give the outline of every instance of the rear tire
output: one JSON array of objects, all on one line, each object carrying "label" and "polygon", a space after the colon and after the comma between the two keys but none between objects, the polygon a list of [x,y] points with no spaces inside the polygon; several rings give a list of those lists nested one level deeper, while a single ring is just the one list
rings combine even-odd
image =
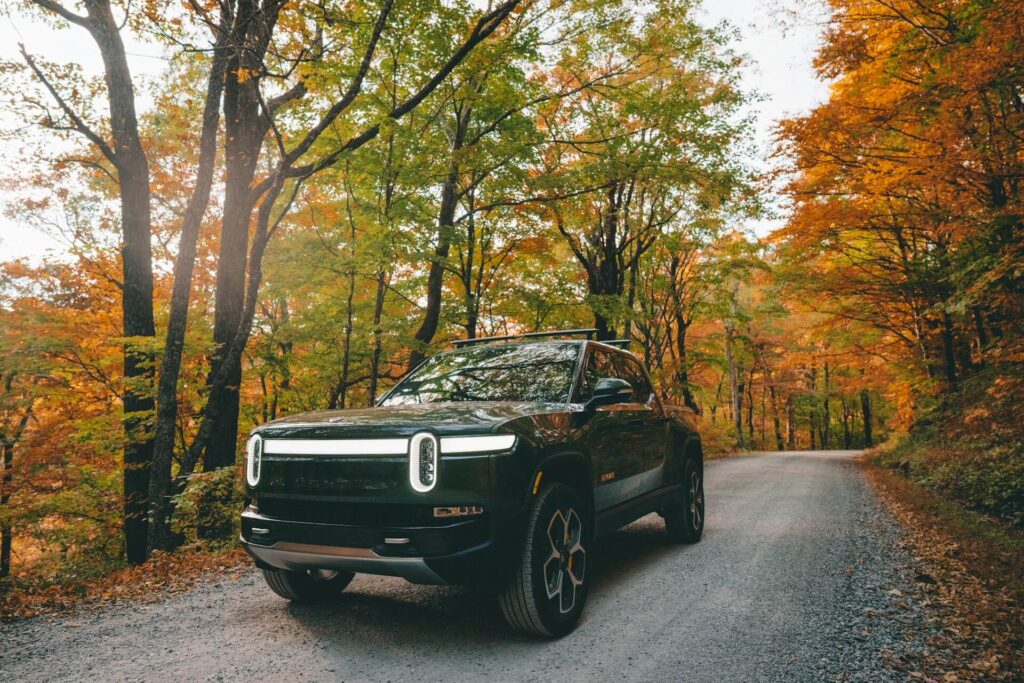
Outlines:
[{"label": "rear tire", "polygon": [[682,494],[680,502],[673,507],[664,511],[664,516],[667,532],[670,538],[678,543],[693,544],[701,541],[704,525],[705,513],[702,469],[694,458],[690,458],[685,461],[682,482]]},{"label": "rear tire", "polygon": [[353,579],[354,573],[323,570],[293,571],[279,569],[263,569],[263,576],[269,587],[279,596],[293,602],[309,604],[325,602],[336,599]]},{"label": "rear tire", "polygon": [[574,629],[584,608],[588,591],[587,554],[592,533],[592,526],[589,513],[578,494],[566,484],[553,483],[544,487],[532,502],[528,515],[526,536],[519,565],[499,598],[500,607],[505,619],[513,629],[527,634],[551,638],[563,636]]}]

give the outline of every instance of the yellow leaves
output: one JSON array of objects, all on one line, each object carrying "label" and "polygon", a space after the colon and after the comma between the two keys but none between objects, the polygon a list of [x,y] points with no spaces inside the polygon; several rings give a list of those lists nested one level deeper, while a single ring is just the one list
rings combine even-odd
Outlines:
[{"label": "yellow leaves", "polygon": [[249,79],[257,77],[258,71],[254,69],[249,69],[244,67],[240,67],[235,71],[237,82],[241,84],[247,82]]}]

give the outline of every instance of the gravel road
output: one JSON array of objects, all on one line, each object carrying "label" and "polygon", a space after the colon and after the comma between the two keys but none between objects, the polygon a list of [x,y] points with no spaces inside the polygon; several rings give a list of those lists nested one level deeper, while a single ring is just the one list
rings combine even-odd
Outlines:
[{"label": "gravel road", "polygon": [[921,607],[911,599],[912,561],[899,546],[899,530],[863,479],[851,452],[769,454],[710,462],[706,474],[708,514],[704,540],[694,547],[675,546],[665,538],[660,517],[649,515],[599,543],[593,557],[594,584],[579,630],[556,642],[535,641],[509,632],[489,600],[460,589],[412,586],[399,579],[358,575],[338,603],[324,606],[292,606],[273,595],[253,569],[234,580],[213,581],[160,603],[89,610],[72,616],[38,618],[0,625],[0,680],[290,680],[431,680],[627,680],[720,681],[902,680],[905,675],[885,668],[893,656],[918,648],[927,629]]}]

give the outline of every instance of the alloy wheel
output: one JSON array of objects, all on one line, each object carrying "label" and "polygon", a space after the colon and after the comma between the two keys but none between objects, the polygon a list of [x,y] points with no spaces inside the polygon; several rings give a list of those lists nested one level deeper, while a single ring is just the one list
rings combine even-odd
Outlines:
[{"label": "alloy wheel", "polygon": [[547,533],[550,549],[550,553],[544,563],[544,576],[548,598],[557,604],[559,612],[563,614],[570,612],[576,604],[577,591],[582,586],[586,564],[586,553],[583,547],[583,523],[575,509],[570,507],[566,510],[556,509],[549,523]]},{"label": "alloy wheel", "polygon": [[691,521],[693,529],[700,529],[703,520],[704,508],[702,480],[696,471],[691,472],[689,496]]}]

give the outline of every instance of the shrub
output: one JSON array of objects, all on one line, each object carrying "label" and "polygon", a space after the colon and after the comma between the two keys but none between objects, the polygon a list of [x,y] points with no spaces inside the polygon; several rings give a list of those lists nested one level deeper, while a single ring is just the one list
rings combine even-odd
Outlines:
[{"label": "shrub", "polygon": [[191,475],[183,492],[178,496],[173,530],[182,536],[184,543],[192,545],[220,545],[233,542],[238,534],[238,514],[242,504],[242,492],[239,480],[234,467],[228,467]]}]

